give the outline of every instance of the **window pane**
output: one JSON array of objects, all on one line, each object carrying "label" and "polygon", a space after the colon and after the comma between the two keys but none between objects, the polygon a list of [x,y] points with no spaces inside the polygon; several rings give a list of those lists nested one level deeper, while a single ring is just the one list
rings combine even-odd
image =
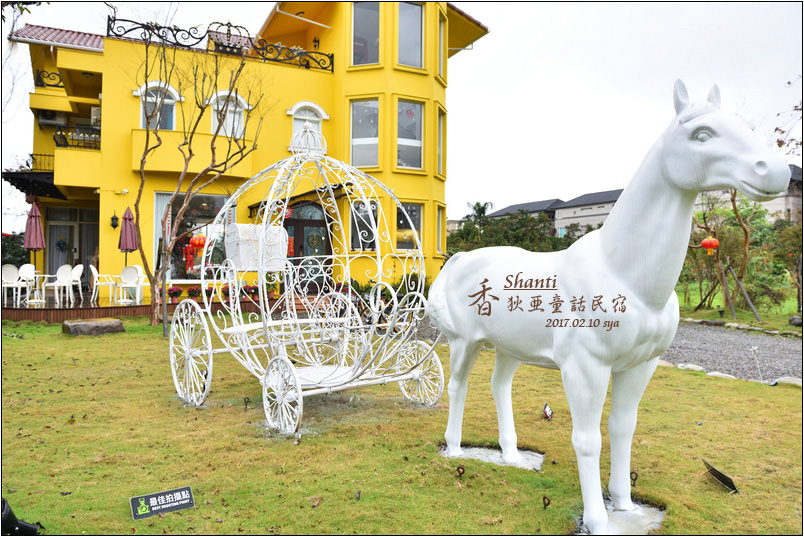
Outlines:
[{"label": "window pane", "polygon": [[401,167],[415,168],[422,169],[422,120],[423,104],[400,100],[398,104],[398,138],[397,142],[398,158],[397,165]]},{"label": "window pane", "polygon": [[438,61],[437,72],[439,76],[444,77],[444,50],[445,44],[444,40],[445,34],[445,27],[446,23],[443,18],[439,18],[439,24],[438,47]]},{"label": "window pane", "polygon": [[238,101],[233,97],[223,98],[216,101],[213,110],[213,119],[212,123],[213,133],[217,131],[219,121],[224,121],[218,134],[223,136],[240,138],[243,134],[244,110]]},{"label": "window pane", "polygon": [[[216,245],[212,257],[213,264],[220,264],[225,258],[223,237],[224,231],[222,226],[218,229],[213,229],[209,224],[216,216],[228,197],[220,195],[195,195],[191,201],[177,232],[177,235],[193,228],[192,234],[179,241],[174,249],[169,255],[168,265],[169,271],[167,275],[167,279],[200,279],[202,250],[197,251],[188,245],[190,238],[194,235],[201,234],[205,235],[207,239],[216,238]],[[178,195],[171,207],[171,220],[175,221],[184,199],[184,195]],[[161,214],[157,214],[155,225],[160,226]]]},{"label": "window pane", "polygon": [[[295,113],[292,120],[293,128],[292,136],[299,132],[304,128],[305,124],[309,123],[311,129],[317,132],[321,133],[322,129],[322,120],[317,111],[310,108],[299,108]],[[324,149],[320,145],[311,149]]]},{"label": "window pane", "polygon": [[378,100],[352,101],[352,150],[351,165],[356,166],[378,166]]},{"label": "window pane", "polygon": [[443,249],[442,245],[443,239],[443,235],[444,207],[439,206],[437,209],[437,251],[442,253]]},{"label": "window pane", "polygon": [[422,6],[418,4],[406,3],[399,3],[399,64],[417,67],[422,67]]},{"label": "window pane", "polygon": [[438,138],[437,143],[437,173],[443,175],[444,173],[443,158],[444,136],[444,126],[445,114],[439,110],[438,115],[437,134]]},{"label": "window pane", "polygon": [[355,2],[353,12],[353,65],[376,64],[379,60],[379,2]]},{"label": "window pane", "polygon": [[351,213],[351,249],[356,250],[375,250],[375,238],[377,226],[377,205],[373,202],[370,203],[371,210],[369,210],[369,204],[362,202],[354,202]]},{"label": "window pane", "polygon": [[416,248],[416,244],[413,231],[414,228],[418,234],[421,232],[421,216],[423,205],[415,203],[402,203],[405,212],[401,211],[397,211],[397,249],[412,249]]},{"label": "window pane", "polygon": [[[157,127],[162,130],[173,130],[173,116],[175,99],[166,91],[159,89],[153,89],[147,91],[145,95],[142,109],[143,113],[142,123],[144,128],[153,129]],[[157,107],[159,107],[158,112],[155,112]]]}]

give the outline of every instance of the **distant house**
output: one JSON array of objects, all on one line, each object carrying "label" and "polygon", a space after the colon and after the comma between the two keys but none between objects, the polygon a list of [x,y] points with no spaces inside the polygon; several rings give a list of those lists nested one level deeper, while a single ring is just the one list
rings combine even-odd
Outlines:
[{"label": "distant house", "polygon": [[[762,207],[768,211],[769,220],[774,221],[779,219],[788,220],[796,223],[801,222],[802,216],[802,168],[790,163],[791,179],[786,193],[779,197],[769,201],[760,203]],[[719,198],[726,207],[730,207],[729,201],[730,197],[729,190],[706,192],[706,196]],[[704,208],[701,202],[701,194],[696,200],[695,211],[699,211]]]},{"label": "distant house", "polygon": [[545,213],[553,222],[558,236],[563,237],[570,225],[576,223],[583,229],[588,225],[594,228],[603,223],[622,192],[622,189],[584,194],[566,202],[559,199],[551,199],[512,205],[490,214],[489,218],[497,218],[509,215],[514,215],[524,211],[528,214],[535,216],[539,213]]},{"label": "distant house", "polygon": [[778,198],[767,202],[763,202],[762,206],[767,209],[771,218],[789,220],[793,222],[801,222],[802,216],[802,168],[792,164],[789,165],[791,172],[791,179],[786,193]]}]

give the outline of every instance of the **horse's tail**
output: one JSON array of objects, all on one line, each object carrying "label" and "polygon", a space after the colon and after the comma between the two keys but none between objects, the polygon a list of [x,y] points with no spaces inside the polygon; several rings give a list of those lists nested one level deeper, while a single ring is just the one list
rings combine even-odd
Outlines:
[{"label": "horse's tail", "polygon": [[464,254],[460,252],[450,257],[450,258],[442,268],[429,290],[427,308],[428,314],[433,324],[448,336],[456,334],[456,330],[449,311],[449,306],[446,292],[449,287],[450,273],[451,266]]}]

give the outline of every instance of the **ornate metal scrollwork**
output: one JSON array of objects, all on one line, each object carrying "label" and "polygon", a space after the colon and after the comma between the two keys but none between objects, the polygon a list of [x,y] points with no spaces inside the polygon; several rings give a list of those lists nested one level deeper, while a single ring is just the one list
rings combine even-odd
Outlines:
[{"label": "ornate metal scrollwork", "polygon": [[190,48],[199,45],[207,36],[213,46],[213,50],[218,53],[241,56],[245,55],[266,61],[295,65],[308,69],[316,69],[334,72],[334,55],[315,51],[308,51],[299,47],[289,47],[276,43],[269,43],[262,39],[256,40],[250,36],[246,28],[228,23],[213,22],[204,30],[199,30],[200,25],[186,30],[174,26],[168,27],[153,23],[143,23],[109,16],[107,20],[107,36],[141,40],[145,42],[158,42],[171,46]]},{"label": "ornate metal scrollwork", "polygon": [[170,46],[191,47],[198,45],[207,35],[206,31],[200,32],[196,26],[188,30],[182,29],[175,26],[171,27],[163,26],[156,23],[143,23],[130,20],[114,18],[110,15],[107,19],[107,37],[114,37],[136,39],[148,42],[159,41]]},{"label": "ornate metal scrollwork", "polygon": [[50,72],[43,70],[37,70],[34,81],[35,87],[47,87],[64,88],[60,73],[56,72]]}]

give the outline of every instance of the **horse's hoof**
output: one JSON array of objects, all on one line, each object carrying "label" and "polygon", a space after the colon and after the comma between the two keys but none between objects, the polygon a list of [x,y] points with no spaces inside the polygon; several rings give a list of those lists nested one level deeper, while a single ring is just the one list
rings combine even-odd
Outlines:
[{"label": "horse's hoof", "polygon": [[463,454],[463,450],[460,447],[454,448],[447,447],[445,454],[448,457],[459,457]]},{"label": "horse's hoof", "polygon": [[502,458],[503,461],[510,464],[515,464],[520,462],[525,458],[518,452],[520,451],[516,450],[512,453],[503,453]]},{"label": "horse's hoof", "polygon": [[629,499],[627,500],[619,501],[612,499],[612,506],[615,511],[635,511],[637,508],[633,502]]}]

